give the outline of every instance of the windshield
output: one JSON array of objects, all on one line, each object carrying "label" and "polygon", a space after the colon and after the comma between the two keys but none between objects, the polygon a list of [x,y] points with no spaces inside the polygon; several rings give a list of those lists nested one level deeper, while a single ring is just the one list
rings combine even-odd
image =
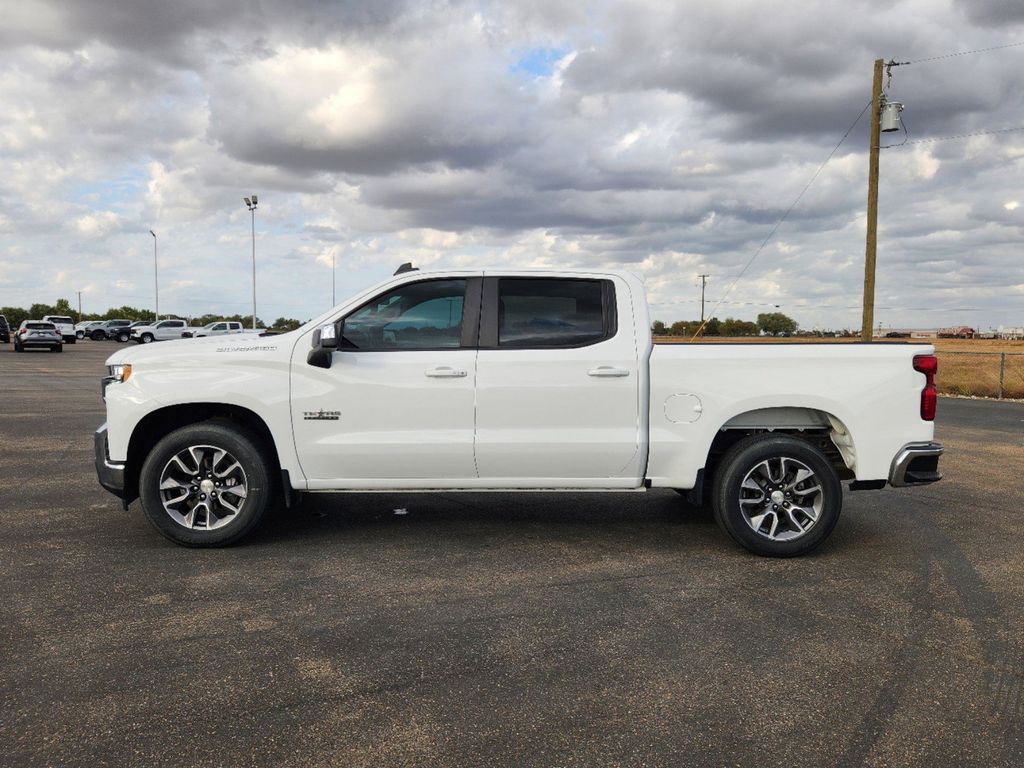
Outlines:
[{"label": "windshield", "polygon": [[72,321],[70,317],[55,317],[50,318],[50,322],[57,324],[72,324]]},{"label": "windshield", "polygon": [[54,330],[55,326],[49,322],[29,322],[25,324],[25,328],[29,329],[40,330]]}]

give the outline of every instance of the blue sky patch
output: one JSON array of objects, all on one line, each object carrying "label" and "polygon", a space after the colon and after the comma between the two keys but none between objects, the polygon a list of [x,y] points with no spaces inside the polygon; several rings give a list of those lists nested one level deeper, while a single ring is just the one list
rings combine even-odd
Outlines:
[{"label": "blue sky patch", "polygon": [[536,48],[514,51],[515,60],[509,66],[509,72],[518,75],[526,75],[534,77],[545,77],[550,76],[556,63],[571,51],[570,47],[551,48],[540,47]]}]

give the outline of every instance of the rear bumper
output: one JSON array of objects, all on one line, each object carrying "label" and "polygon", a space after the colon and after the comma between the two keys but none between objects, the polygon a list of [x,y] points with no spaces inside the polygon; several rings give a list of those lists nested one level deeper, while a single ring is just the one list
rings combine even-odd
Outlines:
[{"label": "rear bumper", "polygon": [[105,422],[94,434],[95,466],[99,482],[102,487],[122,500],[126,500],[125,483],[125,465],[121,463],[111,462],[108,455],[107,426]]},{"label": "rear bumper", "polygon": [[942,476],[938,469],[938,460],[944,451],[943,446],[937,443],[913,443],[905,445],[893,459],[889,477],[889,484],[895,487],[929,484],[940,480]]}]

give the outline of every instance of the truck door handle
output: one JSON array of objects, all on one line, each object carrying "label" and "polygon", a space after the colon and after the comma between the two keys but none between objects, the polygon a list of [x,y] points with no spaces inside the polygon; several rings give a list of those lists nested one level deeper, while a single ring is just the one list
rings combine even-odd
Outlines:
[{"label": "truck door handle", "polygon": [[599,366],[588,371],[588,375],[592,377],[624,377],[629,376],[629,370],[610,366]]},{"label": "truck door handle", "polygon": [[453,368],[448,366],[441,366],[425,371],[425,375],[429,377],[440,378],[459,378],[468,376],[466,370]]}]

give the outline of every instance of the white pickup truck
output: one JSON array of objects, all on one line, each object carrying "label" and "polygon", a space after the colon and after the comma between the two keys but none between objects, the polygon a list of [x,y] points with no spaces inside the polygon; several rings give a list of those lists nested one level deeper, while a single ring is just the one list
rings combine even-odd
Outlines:
[{"label": "white pickup truck", "polygon": [[265,332],[264,328],[246,329],[241,322],[235,321],[214,321],[202,327],[191,327],[183,330],[179,335],[182,338],[199,338],[211,336],[220,336],[234,334],[257,334]]},{"label": "white pickup truck", "polygon": [[931,346],[903,344],[717,344],[653,345],[643,283],[631,274],[614,271],[457,270],[398,274],[293,331],[273,337],[217,338],[127,349],[110,356],[103,388],[108,420],[95,432],[95,457],[100,483],[128,504],[136,498],[157,530],[180,545],[216,547],[242,539],[279,499],[291,507],[301,492],[418,491],[641,491],[651,488],[677,489],[696,504],[711,503],[718,523],[740,544],[759,555],[790,556],[808,552],[828,536],[840,515],[843,479],[855,490],[930,483],[940,479],[937,461],[943,449],[933,441],[936,360]]},{"label": "white pickup truck", "polygon": [[186,321],[172,318],[146,325],[136,326],[131,327],[131,339],[137,343],[147,344],[157,341],[167,341],[180,339],[187,325]]}]

